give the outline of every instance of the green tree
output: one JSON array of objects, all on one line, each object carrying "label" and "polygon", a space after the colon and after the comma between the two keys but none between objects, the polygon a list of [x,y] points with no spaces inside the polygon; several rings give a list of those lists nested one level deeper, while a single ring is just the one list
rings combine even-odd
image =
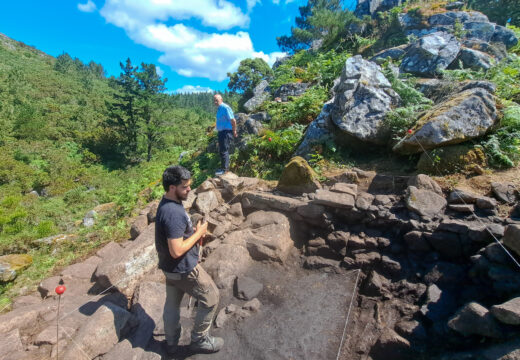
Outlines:
[{"label": "green tree", "polygon": [[158,101],[158,94],[164,92],[167,79],[162,80],[160,76],[157,74],[155,65],[142,63],[140,71],[135,74],[139,87],[139,99],[140,115],[142,119],[141,130],[145,138],[147,162],[151,160],[152,151],[155,146],[159,144],[159,140],[161,137],[162,124],[164,123],[163,116],[167,108],[167,103],[163,101]]},{"label": "green tree", "polygon": [[498,24],[505,26],[510,18],[510,24],[516,26],[520,26],[520,4],[518,0],[468,0],[468,7],[482,12],[488,16],[489,20]]},{"label": "green tree", "polygon": [[290,36],[283,36],[277,37],[278,46],[284,51],[293,53],[309,47],[313,40],[320,39],[331,32],[335,33],[337,28],[339,28],[344,21],[342,13],[345,13],[341,0],[308,0],[308,3],[304,6],[299,7],[300,16],[295,18],[296,27],[292,27]]},{"label": "green tree", "polygon": [[108,125],[119,133],[120,139],[118,150],[129,160],[136,160],[138,153],[138,128],[139,114],[138,101],[140,89],[138,80],[136,78],[137,67],[132,66],[131,60],[128,58],[124,64],[120,63],[122,71],[119,77],[110,79],[110,84],[115,90],[113,101],[107,104],[109,114]]},{"label": "green tree", "polygon": [[251,96],[254,88],[263,80],[272,77],[274,74],[269,65],[261,58],[256,58],[252,59],[245,59],[241,61],[237,71],[233,73],[228,73],[227,75],[230,79],[227,87],[232,91],[239,92],[243,92],[245,96]]}]

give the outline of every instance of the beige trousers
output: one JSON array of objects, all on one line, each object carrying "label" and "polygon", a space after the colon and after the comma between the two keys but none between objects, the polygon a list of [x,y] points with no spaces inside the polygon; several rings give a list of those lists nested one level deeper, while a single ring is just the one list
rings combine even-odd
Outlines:
[{"label": "beige trousers", "polygon": [[198,264],[190,273],[184,274],[164,272],[166,279],[166,298],[163,315],[165,335],[168,345],[177,345],[181,335],[180,316],[180,304],[185,293],[191,296],[198,301],[198,306],[193,329],[191,336],[191,341],[194,342],[208,334],[216,311],[219,300],[219,292],[215,284],[209,274]]}]

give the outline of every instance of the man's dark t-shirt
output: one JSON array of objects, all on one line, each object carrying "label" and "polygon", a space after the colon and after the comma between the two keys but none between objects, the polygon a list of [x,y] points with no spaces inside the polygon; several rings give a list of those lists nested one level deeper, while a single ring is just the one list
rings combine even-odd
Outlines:
[{"label": "man's dark t-shirt", "polygon": [[155,236],[155,244],[159,259],[159,269],[167,272],[184,273],[188,273],[198,264],[199,244],[195,245],[180,258],[174,259],[170,254],[167,239],[172,239],[181,238],[185,239],[191,236],[194,232],[191,221],[182,204],[163,197],[158,207],[156,219]]}]

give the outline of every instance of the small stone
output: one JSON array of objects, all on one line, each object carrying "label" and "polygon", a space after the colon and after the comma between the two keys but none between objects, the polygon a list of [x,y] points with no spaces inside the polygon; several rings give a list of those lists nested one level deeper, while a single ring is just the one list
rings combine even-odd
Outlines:
[{"label": "small stone", "polygon": [[516,225],[512,224],[507,226],[505,230],[504,236],[502,240],[505,245],[516,253],[516,255],[520,255],[520,225]]},{"label": "small stone", "polygon": [[225,307],[225,312],[226,314],[230,314],[236,312],[238,309],[237,305],[233,304],[230,304]]},{"label": "small stone", "polygon": [[254,298],[261,292],[263,288],[263,284],[260,283],[253,279],[243,276],[239,276],[236,280],[236,294],[237,298],[244,300],[250,300]]},{"label": "small stone", "polygon": [[308,269],[329,269],[335,271],[340,268],[339,267],[340,261],[329,259],[317,256],[310,256],[306,258],[306,259],[303,266]]},{"label": "small stone", "polygon": [[357,185],[355,184],[341,183],[337,183],[332,186],[330,190],[334,192],[335,192],[350,194],[356,197],[357,193]]},{"label": "small stone", "polygon": [[229,317],[227,313],[226,312],[226,308],[222,308],[217,315],[214,322],[216,328],[222,328],[227,321]]},{"label": "small stone", "polygon": [[447,207],[452,210],[459,213],[473,213],[474,211],[474,205],[472,204],[451,204]]},{"label": "small stone", "polygon": [[455,190],[451,192],[448,198],[448,202],[451,204],[474,204],[479,196],[465,190],[461,189],[455,189]]},{"label": "small stone", "polygon": [[253,312],[258,312],[260,309],[262,305],[260,301],[256,298],[255,298],[250,301],[244,304],[242,308],[242,309],[247,310]]},{"label": "small stone", "polygon": [[476,206],[481,209],[495,209],[497,205],[497,203],[495,199],[487,197],[478,197],[476,201]]},{"label": "small stone", "polygon": [[132,240],[136,239],[147,227],[148,225],[148,217],[145,215],[141,215],[137,217],[136,218],[133,223],[130,230],[130,235]]},{"label": "small stone", "polygon": [[515,185],[511,183],[507,183],[491,182],[491,188],[493,193],[498,200],[505,203],[512,204],[516,201],[516,195],[518,192]]}]

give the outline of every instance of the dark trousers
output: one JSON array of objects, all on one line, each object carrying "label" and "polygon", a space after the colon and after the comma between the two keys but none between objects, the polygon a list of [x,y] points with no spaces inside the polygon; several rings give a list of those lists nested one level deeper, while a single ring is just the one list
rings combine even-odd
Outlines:
[{"label": "dark trousers", "polygon": [[219,154],[220,152],[222,170],[227,171],[229,170],[229,162],[230,164],[229,155],[229,150],[231,141],[233,137],[232,130],[222,130],[218,132]]}]

